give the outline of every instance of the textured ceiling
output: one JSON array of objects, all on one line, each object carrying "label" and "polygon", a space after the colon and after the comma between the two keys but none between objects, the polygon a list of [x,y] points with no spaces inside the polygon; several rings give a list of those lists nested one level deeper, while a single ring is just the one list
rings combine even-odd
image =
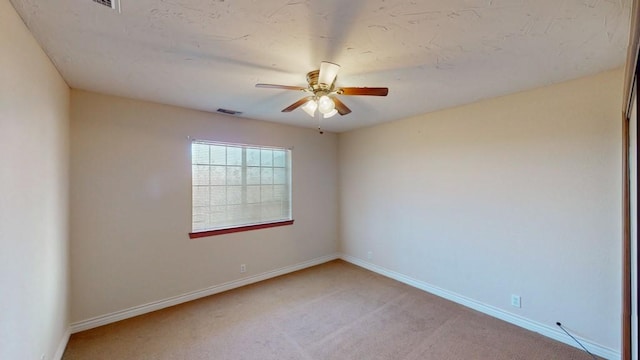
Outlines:
[{"label": "textured ceiling", "polygon": [[257,82],[306,86],[306,72],[317,69],[323,59],[342,65],[336,84],[340,86],[390,87],[388,97],[342,96],[341,100],[354,111],[350,114],[321,120],[325,130],[342,131],[428,112],[588,75],[623,65],[628,38],[631,0],[314,0],[121,0],[121,14],[89,0],[10,0],[29,28],[71,87],[215,112],[218,107],[241,111],[243,117],[316,128],[318,122],[299,109],[288,114],[279,111],[305,95],[295,91],[254,88]]}]

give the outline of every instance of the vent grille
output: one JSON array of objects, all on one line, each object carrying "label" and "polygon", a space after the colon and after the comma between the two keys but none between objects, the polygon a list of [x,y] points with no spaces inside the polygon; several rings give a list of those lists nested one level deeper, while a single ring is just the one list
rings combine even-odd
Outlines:
[{"label": "vent grille", "polygon": [[239,111],[225,109],[221,108],[220,108],[216,111],[224,114],[233,115],[238,115],[243,113]]},{"label": "vent grille", "polygon": [[113,8],[113,5],[111,0],[92,0],[97,3],[108,7]]},{"label": "vent grille", "polygon": [[110,8],[118,11],[119,13],[120,11],[120,1],[118,0],[91,0],[96,3]]}]

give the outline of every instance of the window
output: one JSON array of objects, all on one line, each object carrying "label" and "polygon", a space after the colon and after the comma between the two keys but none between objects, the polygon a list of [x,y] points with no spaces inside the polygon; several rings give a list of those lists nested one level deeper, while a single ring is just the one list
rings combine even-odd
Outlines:
[{"label": "window", "polygon": [[191,238],[276,226],[292,224],[291,207],[291,149],[209,142],[197,140],[192,142],[192,229]]}]

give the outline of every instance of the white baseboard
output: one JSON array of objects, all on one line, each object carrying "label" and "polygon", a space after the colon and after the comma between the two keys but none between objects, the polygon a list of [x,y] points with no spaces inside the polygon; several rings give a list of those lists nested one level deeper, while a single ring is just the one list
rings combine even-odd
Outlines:
[{"label": "white baseboard", "polygon": [[[438,296],[491,316],[572,346],[578,347],[576,343],[567,335],[553,327],[533,321],[528,319],[432,285],[352,256],[335,254],[314,259],[301,263],[274,270],[177,296],[137,306],[127,309],[70,324],[70,330],[65,334],[53,359],[60,360],[64,353],[70,334],[90,329],[183,303],[258,282],[340,258],[348,262]],[[589,340],[577,337],[586,348],[594,354],[610,360],[618,360],[622,358],[620,352],[595,343]]]},{"label": "white baseboard", "polygon": [[71,333],[75,333],[108,324],[140,315],[183,303],[226,291],[296,271],[340,258],[338,254],[333,254],[274,270],[229,282],[165,299],[133,307],[112,313],[73,323],[70,326]]},{"label": "white baseboard", "polygon": [[71,334],[71,330],[67,329],[63,335],[62,339],[61,339],[57,349],[52,359],[57,360],[62,360],[62,358],[64,354],[66,348]]},{"label": "white baseboard", "polygon": [[[477,301],[418,280],[352,256],[341,254],[340,258],[346,261],[374,272],[401,282],[443,298],[507,322],[564,343],[582,350],[569,336],[553,327],[510,313],[490,305],[482,303]],[[587,339],[577,337],[580,342],[592,353],[609,360],[617,360],[621,359],[621,354],[617,351],[595,343]]]}]

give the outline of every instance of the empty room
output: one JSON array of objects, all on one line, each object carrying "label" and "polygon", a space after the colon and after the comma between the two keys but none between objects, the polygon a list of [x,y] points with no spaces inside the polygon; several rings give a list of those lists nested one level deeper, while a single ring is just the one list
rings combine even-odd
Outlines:
[{"label": "empty room", "polygon": [[427,0],[263,0],[0,0],[0,360],[146,359],[638,359],[637,284],[637,117],[638,1],[626,0]]}]

